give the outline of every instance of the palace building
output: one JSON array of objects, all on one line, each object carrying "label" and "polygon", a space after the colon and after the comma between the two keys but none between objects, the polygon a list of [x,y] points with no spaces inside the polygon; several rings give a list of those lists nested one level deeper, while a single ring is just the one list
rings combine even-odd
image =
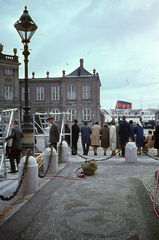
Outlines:
[{"label": "palace building", "polygon": [[[61,119],[61,115],[57,113],[68,112],[72,114],[72,119],[76,118],[80,126],[82,126],[84,121],[88,121],[88,125],[92,126],[96,121],[100,122],[100,90],[101,84],[98,72],[94,68],[92,74],[84,68],[84,60],[80,59],[79,66],[69,74],[66,74],[65,70],[62,71],[62,77],[50,77],[48,71],[45,78],[36,78],[34,71],[32,74],[32,78],[29,78],[29,90],[28,88],[29,96],[29,100],[31,117],[35,113],[56,113],[56,115],[54,117],[56,122],[60,125]],[[23,110],[25,98],[25,84],[24,79],[19,79],[19,63],[16,49],[14,49],[14,55],[7,55],[2,53],[3,49],[3,45],[0,45],[0,105],[2,109],[11,108],[19,108],[21,116],[21,121],[23,118]],[[70,121],[70,116],[69,114],[66,121]]]}]

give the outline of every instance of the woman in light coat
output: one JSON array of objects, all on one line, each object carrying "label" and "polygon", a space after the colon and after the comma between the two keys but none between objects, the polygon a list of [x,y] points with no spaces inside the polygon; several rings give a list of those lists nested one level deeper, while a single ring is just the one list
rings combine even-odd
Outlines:
[{"label": "woman in light coat", "polygon": [[100,131],[101,129],[98,122],[97,121],[93,127],[92,126],[91,133],[92,131],[91,140],[91,146],[93,147],[94,155],[97,155],[97,149],[100,145]]},{"label": "woman in light coat", "polygon": [[153,134],[152,136],[152,131],[150,130],[149,129],[147,137],[144,139],[144,146],[143,151],[147,153],[148,153],[148,148],[153,148],[154,146],[154,140],[152,140]]},{"label": "woman in light coat", "polygon": [[115,155],[116,143],[116,129],[115,125],[116,125],[115,121],[111,121],[111,126],[109,131],[110,135],[110,147],[112,151],[112,155]]}]

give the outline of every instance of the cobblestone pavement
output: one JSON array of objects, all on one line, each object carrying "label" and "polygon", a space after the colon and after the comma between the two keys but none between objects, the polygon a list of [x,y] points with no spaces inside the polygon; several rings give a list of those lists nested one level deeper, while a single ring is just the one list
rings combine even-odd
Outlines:
[{"label": "cobblestone pavement", "polygon": [[[47,181],[42,183],[37,193],[30,196],[24,196],[25,202],[15,211],[13,215],[6,219],[0,227],[0,239],[3,240],[25,239],[30,240],[34,239],[41,240],[45,239],[68,240],[98,240],[103,239],[118,240],[155,240],[159,239],[159,220],[153,210],[153,197],[156,183],[155,176],[155,171],[159,170],[159,162],[143,155],[138,157],[137,163],[125,163],[125,159],[116,156],[106,161],[97,161],[98,168],[93,176],[87,176],[87,180],[70,180],[59,177],[47,178]],[[66,176],[72,178],[76,178],[75,171],[80,165],[81,159],[79,156],[69,156],[69,163],[62,167],[57,175]],[[2,203],[14,207],[20,201],[19,197],[11,203]],[[159,194],[156,195],[156,206],[159,206]],[[96,159],[100,160],[103,156],[97,156]]]}]

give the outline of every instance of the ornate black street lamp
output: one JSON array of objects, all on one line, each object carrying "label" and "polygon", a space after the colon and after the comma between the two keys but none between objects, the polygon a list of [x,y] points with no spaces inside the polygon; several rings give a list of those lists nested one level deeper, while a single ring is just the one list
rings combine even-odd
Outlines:
[{"label": "ornate black street lamp", "polygon": [[24,109],[23,124],[25,126],[32,125],[31,121],[30,108],[28,100],[29,91],[28,90],[28,57],[30,54],[29,50],[28,49],[28,43],[29,43],[31,38],[35,32],[38,27],[37,26],[32,19],[28,13],[27,7],[25,5],[25,9],[19,20],[15,22],[14,26],[18,32],[22,40],[22,42],[24,45],[24,51],[23,51],[25,67],[25,106],[22,108]]}]

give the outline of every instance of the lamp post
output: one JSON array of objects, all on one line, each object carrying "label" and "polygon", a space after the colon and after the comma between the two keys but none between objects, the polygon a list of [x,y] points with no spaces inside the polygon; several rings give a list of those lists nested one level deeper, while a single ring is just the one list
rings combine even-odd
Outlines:
[{"label": "lamp post", "polygon": [[30,54],[29,50],[28,49],[28,43],[29,43],[31,38],[35,32],[38,27],[37,26],[32,19],[28,13],[27,7],[25,5],[25,9],[19,20],[15,22],[14,26],[16,29],[22,40],[22,42],[24,45],[24,51],[21,53],[24,55],[25,71],[25,106],[22,108],[24,109],[23,124],[21,125],[28,127],[26,126],[32,125],[31,121],[30,108],[28,100],[28,94],[29,96],[28,87],[28,57]]}]

